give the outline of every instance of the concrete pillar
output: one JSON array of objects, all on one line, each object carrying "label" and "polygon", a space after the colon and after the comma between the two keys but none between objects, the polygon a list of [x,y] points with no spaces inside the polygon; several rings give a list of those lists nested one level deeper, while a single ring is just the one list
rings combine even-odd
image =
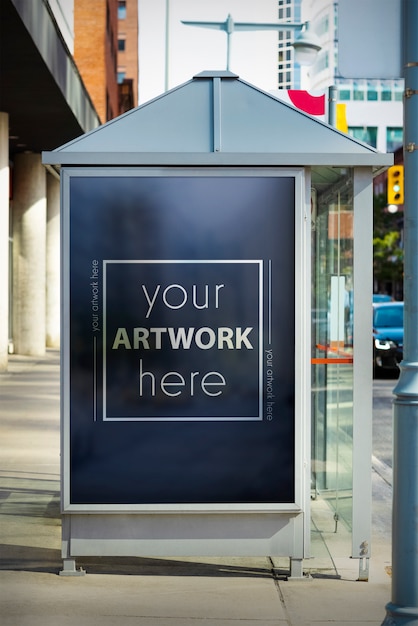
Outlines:
[{"label": "concrete pillar", "polygon": [[15,352],[19,354],[41,356],[45,354],[46,334],[46,208],[46,172],[41,161],[41,154],[17,154],[14,160],[13,193],[13,338]]},{"label": "concrete pillar", "polygon": [[47,174],[47,220],[46,243],[46,347],[59,348],[60,344],[60,181],[58,175],[55,178],[52,174]]},{"label": "concrete pillar", "polygon": [[8,124],[8,114],[0,111],[0,372],[7,370],[8,360],[9,318],[9,160],[8,143],[9,139]]}]

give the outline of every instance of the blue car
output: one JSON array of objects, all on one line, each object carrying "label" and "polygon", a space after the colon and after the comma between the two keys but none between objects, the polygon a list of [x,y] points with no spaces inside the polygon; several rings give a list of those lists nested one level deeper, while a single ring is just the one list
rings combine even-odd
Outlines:
[{"label": "blue car", "polygon": [[373,294],[373,303],[384,302],[388,302],[392,301],[392,297],[386,294]]},{"label": "blue car", "polygon": [[373,303],[373,347],[374,369],[375,373],[385,370],[399,370],[398,366],[403,357],[404,314],[404,302],[392,302]]}]

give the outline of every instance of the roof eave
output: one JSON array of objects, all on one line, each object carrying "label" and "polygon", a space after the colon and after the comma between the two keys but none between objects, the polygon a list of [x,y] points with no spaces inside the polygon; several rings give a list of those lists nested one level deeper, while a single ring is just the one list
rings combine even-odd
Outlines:
[{"label": "roof eave", "polygon": [[367,166],[374,167],[385,167],[393,164],[393,154],[372,152],[363,154],[349,153],[322,154],[312,153],[239,153],[213,152],[208,153],[150,152],[142,153],[132,152],[120,153],[52,151],[42,153],[43,164],[70,166],[157,166],[161,165],[172,166],[214,166],[218,165],[229,166],[287,166],[306,167],[323,165],[341,167]]}]

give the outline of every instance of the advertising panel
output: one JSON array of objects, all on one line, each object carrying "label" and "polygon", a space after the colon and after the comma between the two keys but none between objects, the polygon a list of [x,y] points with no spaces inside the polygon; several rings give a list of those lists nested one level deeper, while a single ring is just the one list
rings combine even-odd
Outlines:
[{"label": "advertising panel", "polygon": [[281,175],[216,175],[193,173],[161,175],[113,170],[109,173],[71,174],[68,185],[68,202],[64,204],[64,331],[69,351],[64,403],[68,417],[68,437],[63,451],[69,474],[65,499],[71,505],[139,505],[239,503],[246,504],[293,503],[295,492],[295,177]]}]

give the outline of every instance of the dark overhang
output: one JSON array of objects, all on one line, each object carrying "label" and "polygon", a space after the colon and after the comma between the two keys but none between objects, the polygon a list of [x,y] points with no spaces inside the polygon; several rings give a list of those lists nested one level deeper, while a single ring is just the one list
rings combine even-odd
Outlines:
[{"label": "dark overhang", "polygon": [[42,0],[0,0],[0,112],[9,113],[9,148],[11,156],[22,151],[40,152],[53,149],[97,127],[100,123],[99,119],[67,47],[58,30],[52,14],[47,3]]}]

